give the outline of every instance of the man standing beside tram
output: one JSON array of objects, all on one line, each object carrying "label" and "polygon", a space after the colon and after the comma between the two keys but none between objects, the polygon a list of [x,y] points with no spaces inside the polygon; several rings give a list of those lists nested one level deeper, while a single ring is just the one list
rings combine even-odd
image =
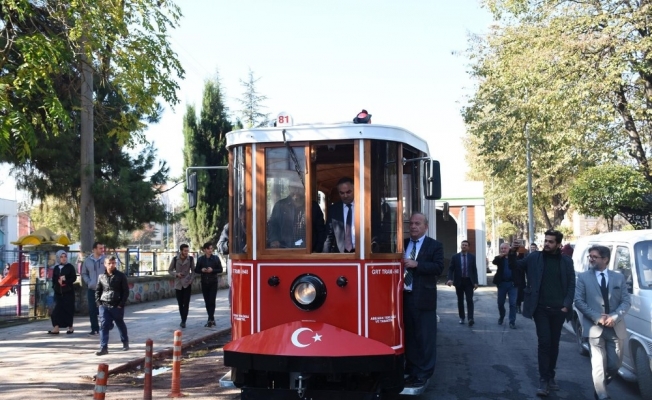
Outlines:
[{"label": "man standing beside tram", "polygon": [[419,212],[414,212],[409,221],[409,229],[410,237],[404,241],[405,255],[405,262],[403,306],[405,329],[405,353],[406,363],[405,372],[408,376],[405,383],[407,387],[419,388],[425,386],[428,380],[434,373],[436,357],[437,319],[436,313],[437,303],[437,279],[442,272],[444,263],[443,246],[440,242],[427,236],[428,220],[426,216]]}]

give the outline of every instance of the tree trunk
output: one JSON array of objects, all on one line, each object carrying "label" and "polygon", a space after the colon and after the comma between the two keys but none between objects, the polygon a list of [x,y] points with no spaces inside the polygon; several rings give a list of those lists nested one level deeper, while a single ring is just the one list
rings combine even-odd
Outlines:
[{"label": "tree trunk", "polygon": [[[87,47],[82,45],[81,58],[82,79],[81,84],[81,188],[80,221],[81,251],[87,253],[91,251],[94,238],[95,214],[94,197],[93,199],[92,188],[94,180],[94,144],[93,121],[93,71],[85,52]],[[84,43],[84,37],[81,42]]]}]

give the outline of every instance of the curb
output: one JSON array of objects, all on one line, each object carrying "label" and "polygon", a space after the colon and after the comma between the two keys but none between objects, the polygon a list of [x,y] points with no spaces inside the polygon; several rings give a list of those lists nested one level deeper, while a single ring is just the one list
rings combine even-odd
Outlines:
[{"label": "curb", "polygon": [[[144,356],[129,361],[123,364],[109,370],[108,375],[114,375],[129,369],[132,369],[144,363],[145,358]],[[182,350],[201,342],[224,334],[231,331],[231,328],[227,328],[222,330],[205,335],[194,339],[188,342],[184,342],[182,346]],[[169,347],[152,354],[152,360],[162,358],[173,353],[173,347]],[[95,380],[95,375],[92,379]]]}]

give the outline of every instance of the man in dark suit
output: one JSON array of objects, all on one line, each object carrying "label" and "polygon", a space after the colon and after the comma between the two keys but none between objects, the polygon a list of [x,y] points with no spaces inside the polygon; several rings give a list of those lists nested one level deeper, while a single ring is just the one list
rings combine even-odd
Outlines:
[{"label": "man in dark suit", "polygon": [[559,390],[559,386],[555,380],[555,371],[559,350],[559,343],[564,320],[569,317],[574,297],[575,287],[575,273],[572,259],[562,254],[560,250],[563,235],[560,231],[549,230],[544,233],[545,237],[543,251],[532,252],[523,259],[517,260],[517,249],[521,246],[521,242],[515,241],[509,255],[509,265],[512,270],[517,268],[525,271],[527,279],[527,286],[524,290],[524,303],[522,312],[523,318],[534,318],[538,340],[538,365],[540,380],[536,395],[540,397],[547,397],[550,390]]},{"label": "man in dark suit", "polygon": [[355,252],[355,246],[356,242],[355,235],[355,224],[353,223],[354,209],[354,183],[351,178],[345,177],[339,180],[337,184],[337,189],[341,200],[331,205],[328,210],[328,218],[327,222],[328,232],[323,248],[323,252],[328,253],[350,253]]},{"label": "man in dark suit", "polygon": [[477,269],[475,255],[468,252],[469,248],[469,243],[466,239],[461,242],[461,252],[454,255],[451,260],[448,273],[448,280],[446,284],[450,287],[452,284],[455,288],[457,297],[459,318],[459,323],[464,324],[465,317],[464,302],[466,297],[468,313],[468,326],[474,326],[474,314],[473,293],[478,287],[478,282]]},{"label": "man in dark suit", "polygon": [[437,309],[437,280],[443,269],[444,260],[442,243],[427,236],[428,220],[424,214],[416,212],[412,215],[409,222],[410,238],[404,241],[405,255],[404,265],[405,269],[404,277],[403,308],[404,312],[406,373],[408,377],[405,382],[407,387],[423,387],[434,372],[436,360]]},{"label": "man in dark suit", "polygon": [[594,384],[594,399],[608,399],[607,385],[617,373],[622,363],[624,341],[628,336],[624,318],[631,305],[630,297],[627,289],[625,275],[607,269],[610,259],[610,248],[603,246],[594,246],[589,249],[588,257],[592,268],[578,275],[574,301],[577,308],[582,314],[581,320],[583,336],[589,339],[591,350],[592,376]]}]

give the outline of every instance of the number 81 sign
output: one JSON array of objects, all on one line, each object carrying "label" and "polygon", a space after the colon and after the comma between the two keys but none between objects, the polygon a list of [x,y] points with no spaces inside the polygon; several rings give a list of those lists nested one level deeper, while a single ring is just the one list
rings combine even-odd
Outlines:
[{"label": "number 81 sign", "polygon": [[276,125],[277,127],[282,126],[293,126],[293,120],[292,116],[285,112],[282,112],[278,114],[276,121]]}]

